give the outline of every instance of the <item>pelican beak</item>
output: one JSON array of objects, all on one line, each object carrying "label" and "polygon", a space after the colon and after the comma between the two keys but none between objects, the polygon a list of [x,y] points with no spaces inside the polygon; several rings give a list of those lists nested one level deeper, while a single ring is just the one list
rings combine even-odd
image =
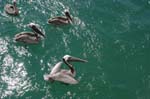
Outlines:
[{"label": "pelican beak", "polygon": [[38,34],[44,37],[45,39],[45,37],[44,33],[40,31],[38,27],[35,25],[37,24],[31,23],[26,26],[29,26],[31,28],[32,28],[33,31]]},{"label": "pelican beak", "polygon": [[66,55],[62,58],[66,61],[71,62],[71,61],[74,62],[89,62],[86,60],[82,59],[68,55]]},{"label": "pelican beak", "polygon": [[68,61],[79,62],[89,62],[86,60],[75,57],[73,57],[71,56]]},{"label": "pelican beak", "polygon": [[45,36],[43,32],[39,31],[37,32],[35,33],[37,33],[44,37],[45,39]]},{"label": "pelican beak", "polygon": [[63,11],[65,12],[66,17],[70,19],[71,23],[73,21],[68,10]]}]

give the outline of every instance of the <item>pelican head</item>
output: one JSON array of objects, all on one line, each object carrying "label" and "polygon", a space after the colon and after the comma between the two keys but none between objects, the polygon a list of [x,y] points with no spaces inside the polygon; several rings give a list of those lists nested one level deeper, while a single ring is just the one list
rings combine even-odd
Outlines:
[{"label": "pelican head", "polygon": [[32,23],[30,23],[26,26],[29,26],[31,28],[36,27],[36,24],[31,22]]},{"label": "pelican head", "polygon": [[41,32],[35,23],[30,23],[27,25],[31,28],[32,28],[33,31],[38,34],[43,35],[41,36],[45,37],[44,33]]},{"label": "pelican head", "polygon": [[87,60],[85,60],[75,57],[69,55],[65,55],[63,58],[63,62],[69,67],[72,73],[76,72],[75,71],[71,63],[70,65],[70,62],[87,62]]},{"label": "pelican head", "polygon": [[32,23],[27,24],[27,26],[29,26],[34,32],[35,30],[33,29],[38,27],[37,26],[36,24],[31,22]]},{"label": "pelican head", "polygon": [[67,18],[71,21],[72,21],[72,19],[70,15],[69,10],[65,9],[64,12]]}]

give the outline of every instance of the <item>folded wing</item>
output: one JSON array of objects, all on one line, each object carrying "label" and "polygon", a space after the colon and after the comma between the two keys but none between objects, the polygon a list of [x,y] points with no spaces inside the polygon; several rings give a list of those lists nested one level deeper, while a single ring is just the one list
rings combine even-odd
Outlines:
[{"label": "folded wing", "polygon": [[63,74],[59,72],[60,73],[58,73],[54,76],[53,77],[54,80],[58,81],[69,84],[77,84],[79,82],[71,76],[67,74]]}]

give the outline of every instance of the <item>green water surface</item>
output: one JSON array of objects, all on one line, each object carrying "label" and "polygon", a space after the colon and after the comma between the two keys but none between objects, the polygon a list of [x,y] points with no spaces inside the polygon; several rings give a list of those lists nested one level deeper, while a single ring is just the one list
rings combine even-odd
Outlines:
[{"label": "green water surface", "polygon": [[[6,14],[3,7],[8,3],[12,3],[12,0],[0,0],[0,99],[150,99],[150,0],[32,0],[32,3],[27,0],[17,0],[17,5],[19,9],[19,16],[15,17]],[[74,63],[74,66],[77,73],[76,78],[80,83],[76,85],[66,85],[59,82],[51,83],[43,80],[43,75],[49,73],[54,65],[61,60],[64,55],[68,54],[88,60],[88,63]],[[38,24],[47,37],[41,41],[38,45],[27,45],[20,43],[14,42],[13,38],[15,34],[24,31],[32,31],[27,25],[31,22]],[[72,25],[62,26],[54,26],[47,23],[48,18],[56,16],[63,15],[64,9],[69,9],[74,21]],[[62,68],[66,68],[64,64]]]}]

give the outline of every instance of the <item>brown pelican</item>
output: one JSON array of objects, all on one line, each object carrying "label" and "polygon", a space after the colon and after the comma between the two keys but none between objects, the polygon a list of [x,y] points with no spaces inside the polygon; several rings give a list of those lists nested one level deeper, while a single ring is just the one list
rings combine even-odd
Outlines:
[{"label": "brown pelican", "polygon": [[16,0],[13,0],[13,5],[9,4],[5,4],[7,5],[4,7],[5,12],[11,15],[18,15],[19,13],[19,11],[16,4]]},{"label": "brown pelican", "polygon": [[40,39],[41,41],[41,37],[37,34],[39,34],[45,37],[45,35],[38,29],[34,23],[31,23],[27,26],[31,27],[34,32],[22,32],[18,34],[15,35],[15,41],[26,43],[32,44],[36,44],[39,43]]},{"label": "brown pelican", "polygon": [[60,16],[52,18],[51,17],[48,21],[48,23],[56,25],[61,25],[68,24],[72,23],[72,19],[68,10],[66,10],[64,11],[65,15],[66,16]]},{"label": "brown pelican", "polygon": [[[68,84],[76,84],[79,82],[75,79],[74,78],[76,74],[76,73],[73,67],[69,62],[76,62],[74,61],[79,62],[86,62],[88,61],[79,58],[73,57],[69,55],[65,55],[63,58],[63,62],[62,61],[57,63],[52,69],[50,73],[51,74],[48,74],[44,75],[44,80],[49,81],[47,80],[52,81],[58,81]],[[70,70],[62,69],[61,68],[62,63],[64,62],[67,66],[71,69]]]}]

